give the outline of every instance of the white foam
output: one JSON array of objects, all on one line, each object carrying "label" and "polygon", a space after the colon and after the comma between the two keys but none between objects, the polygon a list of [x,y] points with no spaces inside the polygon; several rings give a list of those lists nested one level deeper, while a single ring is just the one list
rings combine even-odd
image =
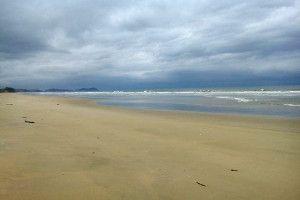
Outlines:
[{"label": "white foam", "polygon": [[232,99],[232,97],[224,96],[219,96],[215,98],[224,99]]},{"label": "white foam", "polygon": [[239,102],[246,102],[244,103],[248,102],[252,101],[252,100],[244,98],[239,98],[235,97],[234,99],[238,101]]},{"label": "white foam", "polygon": [[254,100],[239,97],[235,97],[225,96],[218,96],[215,98],[222,99],[227,99],[234,100],[240,102],[244,102],[245,103],[253,101]]},{"label": "white foam", "polygon": [[299,107],[300,107],[300,105],[298,104],[283,104],[286,106]]},{"label": "white foam", "polygon": [[[90,92],[41,92],[37,94],[48,95],[74,95],[78,96],[83,95],[117,95],[115,96],[132,95],[146,96],[157,95],[166,95],[164,96],[171,95],[169,96],[175,95],[190,96],[188,95],[195,96],[211,96],[221,98],[225,96],[241,96],[239,95],[246,96],[271,96],[278,97],[276,96],[291,97],[300,97],[300,92],[299,90],[291,91],[293,90],[285,91],[211,91],[205,90],[201,91],[197,90],[189,90],[185,91],[133,91],[118,91],[108,92],[104,91]],[[241,101],[245,101],[243,99],[239,99]]]}]

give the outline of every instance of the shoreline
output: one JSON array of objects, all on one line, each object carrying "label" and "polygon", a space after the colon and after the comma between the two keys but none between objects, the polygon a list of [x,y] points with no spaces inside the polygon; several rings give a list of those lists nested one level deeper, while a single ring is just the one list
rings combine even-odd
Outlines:
[{"label": "shoreline", "polygon": [[211,111],[213,112],[197,111],[177,110],[160,109],[150,108],[141,108],[129,107],[118,105],[108,105],[99,103],[95,100],[87,98],[81,97],[70,96],[42,95],[35,95],[23,93],[18,94],[32,96],[52,97],[59,98],[63,98],[71,100],[81,100],[86,103],[93,104],[100,107],[104,108],[108,108],[124,110],[131,111],[129,110],[136,111],[143,111],[148,112],[146,111],[152,112],[173,113],[191,114],[210,115],[214,116],[235,117],[233,116],[240,117],[253,118],[274,119],[291,119],[300,120],[300,116],[275,115],[267,114],[251,114],[247,113],[227,112],[217,112]]},{"label": "shoreline", "polygon": [[143,110],[99,105],[91,100],[68,97],[42,96],[15,94],[0,94],[0,199],[31,199],[70,199],[74,200],[87,199],[228,199],[298,199],[300,194],[298,189],[300,185],[300,120],[292,118],[275,118],[193,112]]}]

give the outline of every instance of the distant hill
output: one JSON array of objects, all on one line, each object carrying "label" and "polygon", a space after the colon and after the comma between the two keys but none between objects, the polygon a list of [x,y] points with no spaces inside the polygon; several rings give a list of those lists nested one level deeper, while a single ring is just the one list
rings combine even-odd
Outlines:
[{"label": "distant hill", "polygon": [[53,88],[44,90],[34,89],[15,89],[10,87],[6,87],[4,88],[0,88],[0,92],[4,93],[5,92],[72,92],[76,91],[81,92],[93,92],[100,91],[96,88],[82,88],[73,90],[67,89],[61,89]]},{"label": "distant hill", "polygon": [[72,92],[73,90],[64,89],[60,89],[53,88],[45,90],[45,92]]},{"label": "distant hill", "polygon": [[13,93],[17,91],[13,88],[9,87],[4,87],[6,88],[1,88],[0,91],[2,93]]},{"label": "distant hill", "polygon": [[100,91],[96,88],[79,88],[81,89],[77,89],[74,91],[87,92],[91,92]]},{"label": "distant hill", "polygon": [[73,90],[65,89],[59,89],[51,88],[53,89],[48,89],[44,91],[47,92],[75,92],[73,91],[82,92],[91,92],[100,91],[96,88],[82,88]]},{"label": "distant hill", "polygon": [[17,92],[44,92],[42,90],[34,89],[16,89]]}]

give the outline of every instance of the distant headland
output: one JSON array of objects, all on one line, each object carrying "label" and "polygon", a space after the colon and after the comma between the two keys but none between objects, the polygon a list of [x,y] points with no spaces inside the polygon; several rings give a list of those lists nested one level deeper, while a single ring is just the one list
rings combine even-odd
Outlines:
[{"label": "distant headland", "polygon": [[6,93],[23,92],[78,92],[93,92],[100,91],[96,88],[81,88],[72,90],[68,89],[61,89],[53,88],[44,90],[36,89],[18,89],[10,87],[3,87],[5,88],[0,88],[0,93]]}]

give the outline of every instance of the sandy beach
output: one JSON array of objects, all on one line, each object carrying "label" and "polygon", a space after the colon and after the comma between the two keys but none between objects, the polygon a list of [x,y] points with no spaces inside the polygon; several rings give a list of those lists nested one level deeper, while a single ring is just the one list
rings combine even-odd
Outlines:
[{"label": "sandy beach", "polygon": [[300,199],[300,119],[290,118],[263,117],[163,111],[138,110],[100,106],[91,101],[57,97],[34,96],[19,94],[0,94],[0,200],[34,200],[121,199],[179,199],[226,199],[230,200],[239,199]]}]

